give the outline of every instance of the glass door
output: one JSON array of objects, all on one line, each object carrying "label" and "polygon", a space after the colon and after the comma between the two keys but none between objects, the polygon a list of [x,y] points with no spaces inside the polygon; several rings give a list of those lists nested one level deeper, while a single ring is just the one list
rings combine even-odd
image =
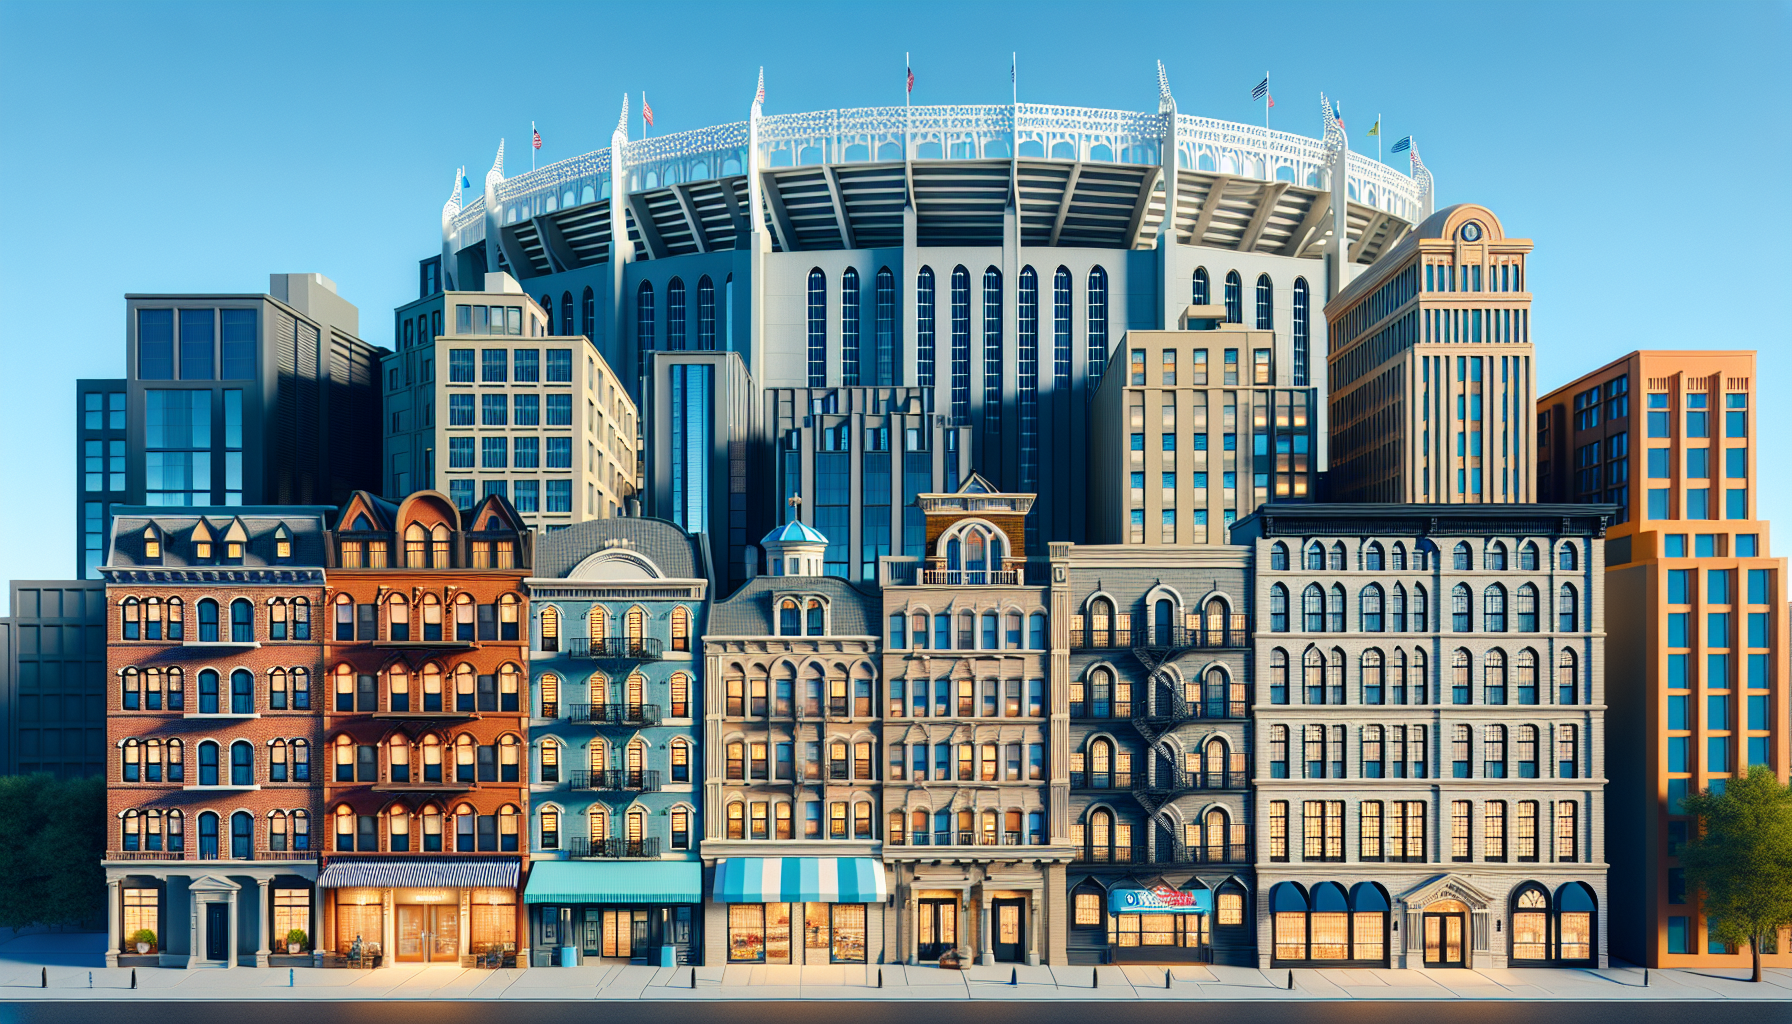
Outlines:
[{"label": "glass door", "polygon": [[1436,913],[1427,912],[1423,917],[1424,939],[1424,960],[1427,967],[1466,967],[1466,914],[1456,912]]},{"label": "glass door", "polygon": [[459,907],[439,906],[429,906],[425,908],[429,913],[431,945],[429,957],[430,962],[457,962],[459,957]]},{"label": "glass door", "polygon": [[399,962],[426,962],[426,912],[434,908],[414,905],[398,905],[396,909],[396,952],[395,959]]},{"label": "glass door", "polygon": [[1025,958],[1024,907],[1025,901],[1017,898],[995,899],[992,904],[995,917],[993,924],[993,951],[995,959],[1000,962],[1022,962]]},{"label": "glass door", "polygon": [[955,899],[923,899],[918,902],[917,958],[923,961],[937,960],[947,951],[957,946],[956,930],[958,905]]}]

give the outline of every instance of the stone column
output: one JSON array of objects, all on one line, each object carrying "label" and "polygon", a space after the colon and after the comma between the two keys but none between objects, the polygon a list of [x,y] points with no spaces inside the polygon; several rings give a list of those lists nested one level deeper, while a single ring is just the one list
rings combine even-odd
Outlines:
[{"label": "stone column", "polygon": [[[273,917],[273,909],[270,879],[265,878],[258,880],[259,890],[260,940],[256,956],[256,967],[269,967],[270,948]],[[284,949],[284,935],[278,939]]]},{"label": "stone column", "polygon": [[1040,962],[1038,941],[1041,924],[1042,890],[1037,887],[1031,890],[1028,908],[1028,917],[1025,923],[1028,937],[1027,964],[1031,966],[1038,966]]},{"label": "stone column", "polygon": [[238,966],[238,956],[239,940],[238,936],[240,907],[238,897],[240,889],[230,891],[228,898],[229,902],[229,917],[227,947],[226,968],[234,968]]},{"label": "stone column", "polygon": [[313,967],[321,967],[325,948],[325,916],[324,889],[314,880],[312,895],[312,913],[308,929],[312,947]]},{"label": "stone column", "polygon": [[391,966],[394,962],[396,950],[395,941],[395,915],[393,890],[385,889],[381,891],[382,921],[381,926],[381,958],[380,962],[382,966]]},{"label": "stone column", "polygon": [[[109,945],[105,963],[107,967],[116,967],[123,944],[121,903],[122,879],[110,879],[107,884]],[[163,936],[158,934],[158,946]]]},{"label": "stone column", "polygon": [[189,954],[187,958],[188,970],[197,967],[203,948],[199,938],[204,905],[192,892],[189,878],[189,885],[187,902],[189,910]]},{"label": "stone column", "polygon": [[919,931],[918,912],[918,905],[911,886],[903,904],[905,908],[902,929],[905,936],[904,946],[906,963],[911,966],[918,964],[918,935]]},{"label": "stone column", "polygon": [[979,952],[978,962],[984,965],[993,965],[995,961],[993,956],[990,899],[988,889],[985,885],[979,890],[978,909],[978,930]]}]

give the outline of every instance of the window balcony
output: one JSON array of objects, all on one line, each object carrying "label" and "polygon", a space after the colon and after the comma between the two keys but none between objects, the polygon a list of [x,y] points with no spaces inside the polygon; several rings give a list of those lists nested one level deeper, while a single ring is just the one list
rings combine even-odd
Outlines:
[{"label": "window balcony", "polygon": [[1175,651],[1197,649],[1248,649],[1250,645],[1248,618],[1245,614],[1232,614],[1223,622],[1210,620],[1196,626],[1178,625],[1165,628],[1153,627],[1134,628],[1128,625],[1116,624],[1108,628],[1097,628],[1092,625],[1079,629],[1073,624],[1070,647],[1074,650],[1102,650],[1144,647]]},{"label": "window balcony", "polygon": [[1169,844],[1161,844],[1154,855],[1145,843],[1136,842],[1129,846],[1102,847],[1089,844],[1075,849],[1074,858],[1079,863],[1165,866],[1215,864],[1250,864],[1248,844],[1236,843],[1187,847],[1179,856]]},{"label": "window balcony", "polygon": [[570,857],[577,859],[627,859],[658,858],[660,854],[660,836],[651,836],[634,839],[618,838],[596,839],[580,836],[569,837],[568,853]]},{"label": "window balcony", "polygon": [[[481,717],[478,711],[456,709],[445,705],[435,710],[382,710],[366,713],[368,717],[376,720],[415,721],[427,720],[458,721],[474,720]],[[340,711],[331,711],[332,715],[351,713]]]},{"label": "window balcony", "polygon": [[921,570],[921,585],[934,586],[1019,586],[1021,581],[1021,573],[1017,570]]},{"label": "window balcony", "polygon": [[[472,650],[478,648],[478,643],[470,639],[457,639],[445,633],[441,638],[435,639],[410,638],[400,639],[376,639],[364,642],[377,649],[416,650],[420,651],[437,650]],[[347,642],[339,640],[333,642],[338,643]]]},{"label": "window balcony", "polygon": [[660,788],[660,772],[656,770],[634,770],[626,769],[592,770],[575,769],[570,774],[570,788],[576,790],[658,792]]},{"label": "window balcony", "polygon": [[109,861],[158,861],[181,860],[188,859],[186,850],[140,850],[111,850],[106,853],[105,859]]},{"label": "window balcony", "polygon": [[476,789],[476,782],[451,779],[431,782],[411,781],[385,781],[370,786],[372,792],[393,793],[412,793],[422,795],[432,793],[465,793]]},{"label": "window balcony", "polygon": [[1131,772],[1104,772],[1070,771],[1070,787],[1074,790],[1129,790],[1133,788],[1133,781],[1136,777],[1143,781],[1143,775],[1136,776]]},{"label": "window balcony", "polygon": [[634,703],[614,703],[610,704],[566,704],[568,721],[577,724],[634,726],[658,726],[661,721],[661,707],[656,704]]},{"label": "window balcony", "polygon": [[562,654],[570,658],[585,660],[658,661],[663,659],[663,641],[657,638],[644,638],[611,637],[607,638],[566,638]]}]

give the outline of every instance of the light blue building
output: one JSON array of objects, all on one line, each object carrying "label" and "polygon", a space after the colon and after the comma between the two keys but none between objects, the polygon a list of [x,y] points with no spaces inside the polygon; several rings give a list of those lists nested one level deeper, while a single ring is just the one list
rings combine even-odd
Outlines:
[{"label": "light blue building", "polygon": [[536,553],[537,576],[528,580],[532,622],[532,866],[525,899],[530,906],[532,963],[581,962],[696,963],[701,951],[702,866],[698,859],[700,798],[697,735],[703,677],[694,647],[705,628],[712,576],[706,541],[662,520],[630,517],[583,522],[543,537]]}]

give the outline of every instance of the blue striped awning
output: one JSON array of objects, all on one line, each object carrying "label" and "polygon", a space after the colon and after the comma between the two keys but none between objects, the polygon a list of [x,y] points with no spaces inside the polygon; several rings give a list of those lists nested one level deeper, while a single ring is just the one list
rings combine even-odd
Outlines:
[{"label": "blue striped awning", "polygon": [[740,857],[723,860],[717,866],[712,898],[718,903],[767,903],[790,902],[857,903],[883,902],[888,894],[883,864],[878,859],[858,857],[800,857],[766,858]]},{"label": "blue striped awning", "polygon": [[333,858],[327,862],[317,884],[321,888],[516,888],[519,879],[520,863],[517,859],[493,858],[428,858],[394,857],[390,858]]},{"label": "blue striped awning", "polygon": [[695,861],[649,861],[606,863],[574,861],[537,861],[532,865],[524,902],[530,904],[561,903],[702,903],[702,865]]}]

